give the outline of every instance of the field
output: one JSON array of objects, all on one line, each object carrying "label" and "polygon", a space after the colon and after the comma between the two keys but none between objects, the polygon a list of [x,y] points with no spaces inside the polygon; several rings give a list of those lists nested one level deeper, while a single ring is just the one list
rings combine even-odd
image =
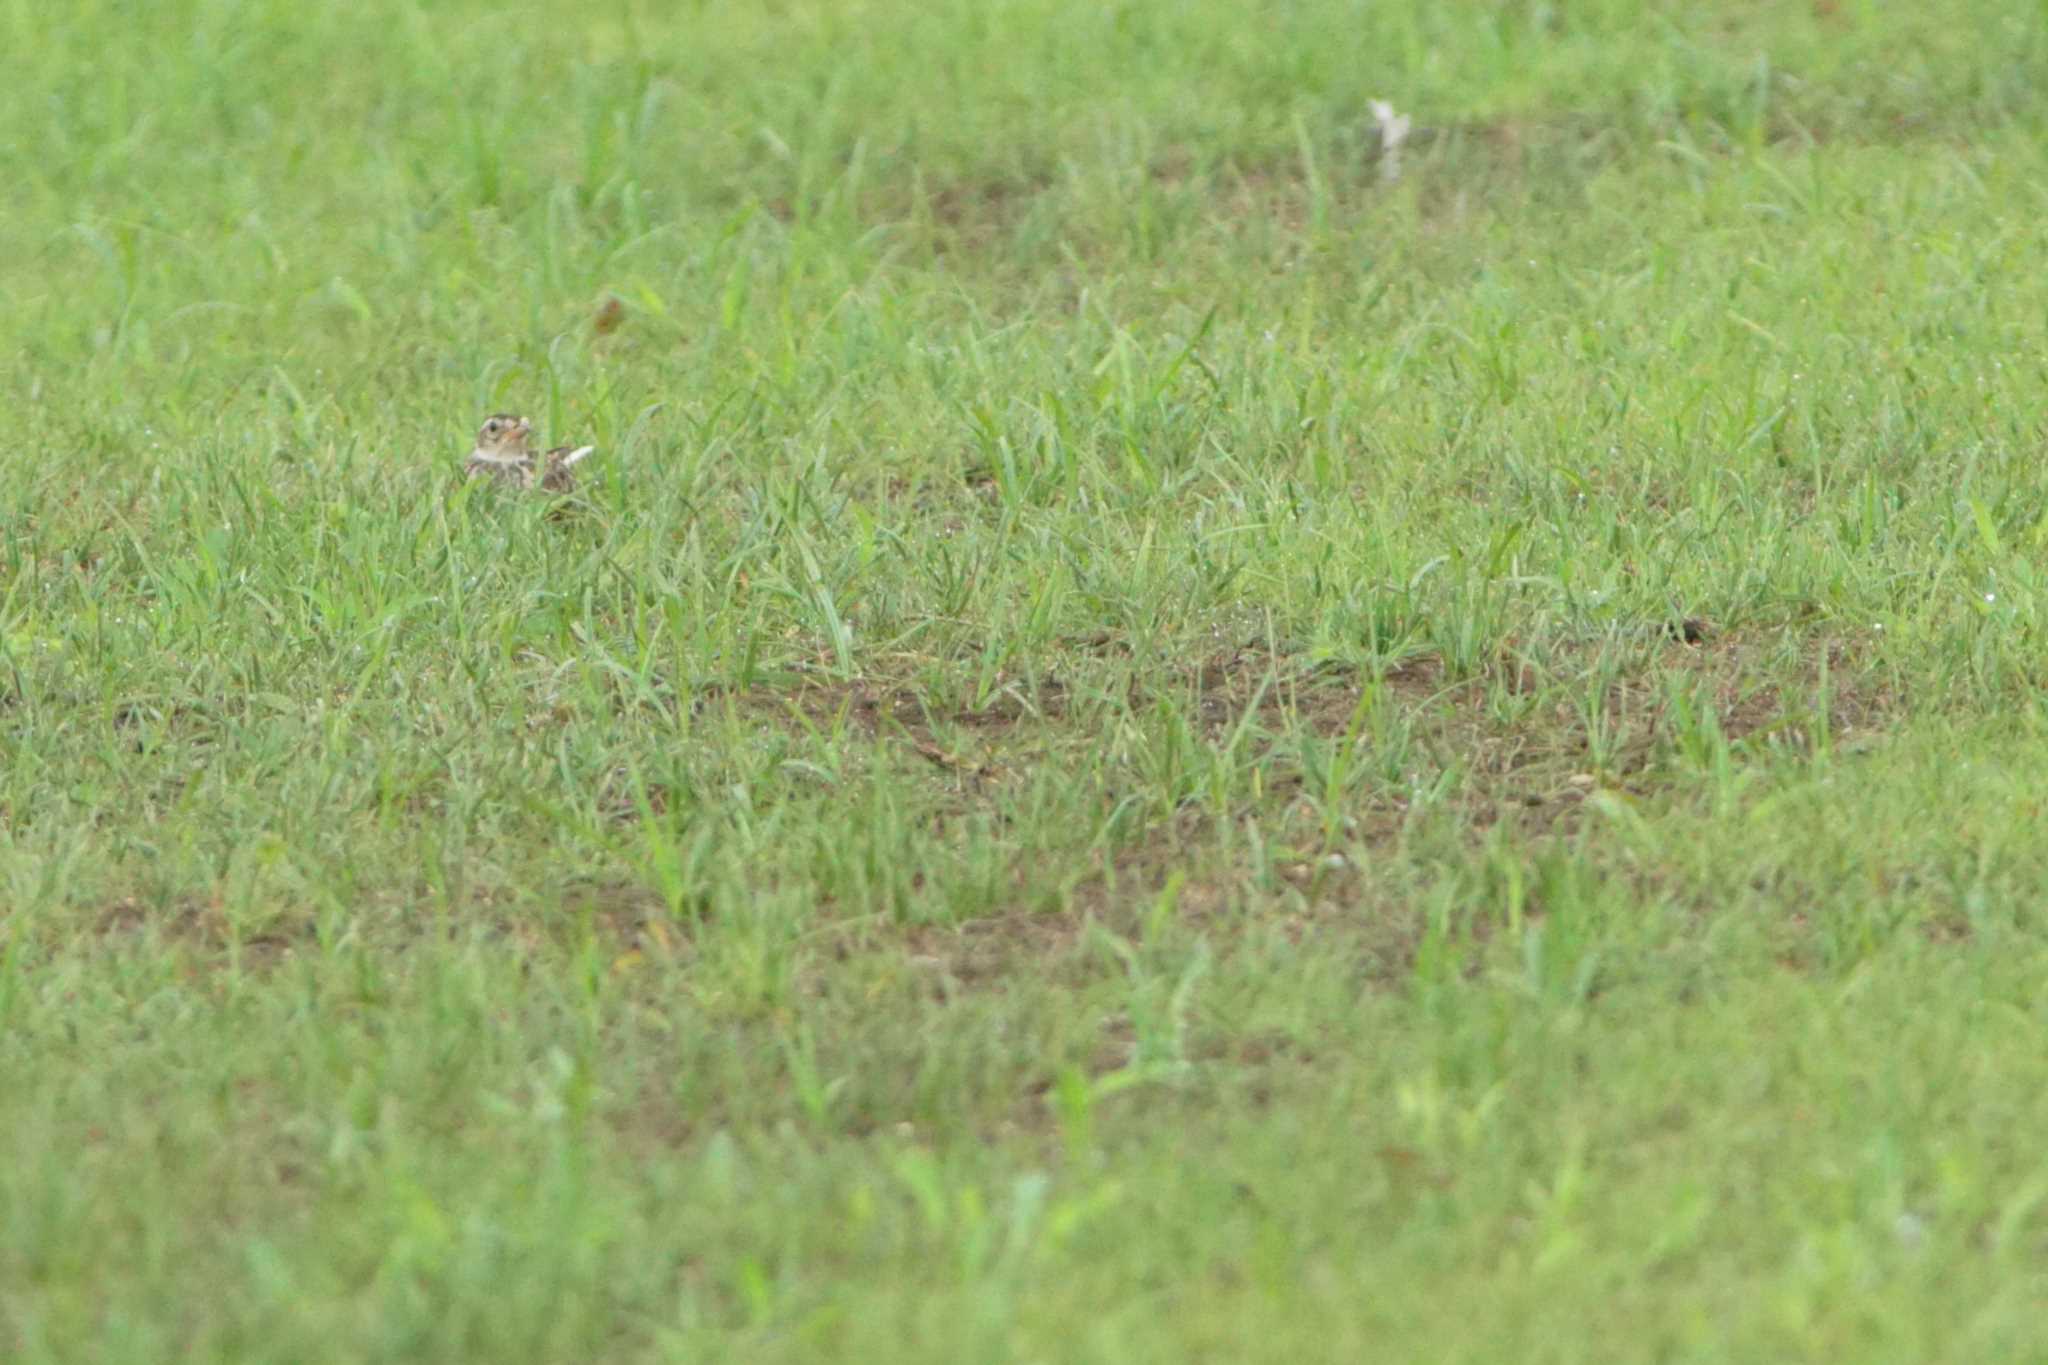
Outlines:
[{"label": "field", "polygon": [[[34,1362],[2014,1361],[2048,1356],[2048,838],[2048,6],[2016,0],[1434,3],[1423,0],[827,0],[310,6],[267,0],[0,5],[0,405],[10,425],[0,540],[0,1359]],[[477,422],[500,409],[600,449],[566,504],[459,479]],[[1372,100],[1414,120],[1390,164]]]}]

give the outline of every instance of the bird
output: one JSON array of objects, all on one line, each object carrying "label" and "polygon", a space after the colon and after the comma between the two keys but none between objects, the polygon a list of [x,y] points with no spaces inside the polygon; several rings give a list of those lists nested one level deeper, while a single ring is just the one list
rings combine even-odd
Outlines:
[{"label": "bird", "polygon": [[474,446],[464,465],[467,478],[492,477],[518,488],[566,495],[574,490],[573,466],[595,451],[594,445],[556,447],[538,456],[528,446],[533,424],[526,417],[500,413],[489,416],[479,429]]}]

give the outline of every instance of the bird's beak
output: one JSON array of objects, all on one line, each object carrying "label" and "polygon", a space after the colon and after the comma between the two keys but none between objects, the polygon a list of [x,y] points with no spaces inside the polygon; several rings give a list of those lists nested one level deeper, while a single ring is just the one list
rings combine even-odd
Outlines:
[{"label": "bird's beak", "polygon": [[517,433],[523,436],[530,433],[532,429],[532,424],[530,419],[522,417],[519,421],[517,427]]}]

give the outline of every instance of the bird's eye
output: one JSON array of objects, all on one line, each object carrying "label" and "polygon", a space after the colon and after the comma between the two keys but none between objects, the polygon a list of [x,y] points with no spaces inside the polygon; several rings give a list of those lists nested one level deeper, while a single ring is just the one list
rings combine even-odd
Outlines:
[{"label": "bird's eye", "polygon": [[500,429],[500,423],[495,419],[490,419],[485,425],[486,432],[490,434],[496,434]]}]

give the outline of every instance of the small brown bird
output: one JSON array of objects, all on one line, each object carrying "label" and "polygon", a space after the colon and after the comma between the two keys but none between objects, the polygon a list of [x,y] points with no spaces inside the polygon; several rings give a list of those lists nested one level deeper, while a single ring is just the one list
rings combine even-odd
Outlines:
[{"label": "small brown bird", "polygon": [[533,426],[528,418],[507,414],[495,414],[486,419],[477,435],[475,445],[464,466],[467,478],[489,476],[522,489],[538,488],[546,492],[565,494],[574,491],[573,466],[595,451],[593,445],[556,447],[537,457],[528,444]]}]

